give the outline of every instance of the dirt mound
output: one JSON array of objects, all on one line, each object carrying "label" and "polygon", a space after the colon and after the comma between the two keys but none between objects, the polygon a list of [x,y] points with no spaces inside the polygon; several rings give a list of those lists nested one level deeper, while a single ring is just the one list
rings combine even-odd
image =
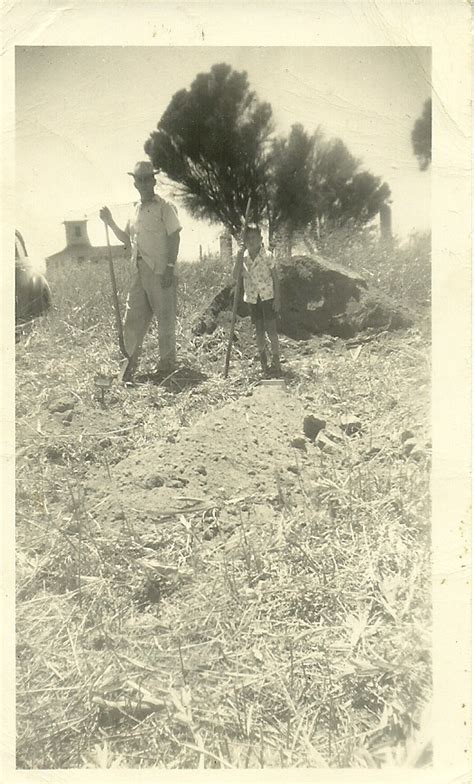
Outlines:
[{"label": "dirt mound", "polygon": [[289,395],[284,389],[267,385],[256,387],[252,395],[228,403],[219,410],[201,417],[191,428],[183,428],[178,435],[136,451],[111,469],[110,478],[106,473],[88,483],[89,491],[105,496],[98,511],[111,520],[157,521],[180,510],[185,511],[231,506],[238,498],[240,506],[247,497],[257,501],[277,497],[280,489],[291,476],[293,486],[296,461],[307,460],[307,455],[291,446],[291,441],[303,432],[304,408],[301,402]]},{"label": "dirt mound", "polygon": [[[413,317],[407,309],[402,307],[374,288],[369,286],[362,276],[340,265],[315,256],[298,255],[280,264],[281,294],[281,309],[278,331],[294,339],[306,339],[314,334],[328,334],[339,337],[348,338],[367,328],[384,328],[392,330],[408,327],[413,324]],[[213,333],[218,323],[219,314],[232,307],[234,288],[233,283],[229,283],[217,295],[194,325],[193,332],[199,335]],[[248,316],[248,308],[241,295],[237,313],[241,316]]]}]

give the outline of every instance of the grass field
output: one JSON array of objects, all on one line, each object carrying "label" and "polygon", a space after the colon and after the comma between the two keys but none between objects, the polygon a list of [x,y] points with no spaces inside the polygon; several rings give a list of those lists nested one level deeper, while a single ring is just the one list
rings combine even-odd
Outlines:
[{"label": "grass field", "polygon": [[[305,343],[281,340],[290,404],[277,402],[251,434],[262,440],[253,446],[246,423],[256,409],[258,372],[249,324],[241,320],[228,381],[223,379],[225,330],[198,340],[191,335],[192,320],[220,286],[223,274],[218,262],[181,266],[177,349],[185,372],[174,386],[145,382],[130,390],[115,384],[102,402],[93,381],[97,373],[117,373],[118,359],[107,267],[99,264],[49,274],[55,307],[17,343],[16,585],[17,597],[17,767],[22,768],[128,767],[132,768],[359,767],[430,764],[428,707],[431,695],[429,344],[429,319],[425,305],[413,330],[362,336],[360,343],[317,337]],[[149,502],[146,511],[122,489],[138,487],[138,467],[151,453],[186,479],[169,491],[187,504],[177,509]],[[325,415],[328,437],[323,448],[309,442],[306,452],[289,448],[284,419],[295,436],[301,412]],[[151,372],[157,360],[157,334],[153,327],[146,342],[142,370]],[[344,416],[356,413],[359,423],[352,434],[340,427]],[[128,285],[126,266],[117,269],[122,298]],[[393,267],[386,287],[397,287]],[[397,258],[410,259],[414,245]],[[233,492],[241,480],[246,492]]]}]

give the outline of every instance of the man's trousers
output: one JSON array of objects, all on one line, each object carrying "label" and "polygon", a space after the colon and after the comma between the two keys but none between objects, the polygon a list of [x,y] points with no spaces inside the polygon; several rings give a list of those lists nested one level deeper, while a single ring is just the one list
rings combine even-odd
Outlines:
[{"label": "man's trousers", "polygon": [[138,363],[143,341],[153,316],[157,317],[160,355],[160,370],[172,372],[175,368],[176,358],[176,278],[168,288],[163,288],[161,282],[161,275],[155,273],[143,259],[139,258],[137,262],[137,271],[131,287],[127,301],[124,326],[124,340],[125,348],[130,359],[130,366],[132,373]]}]

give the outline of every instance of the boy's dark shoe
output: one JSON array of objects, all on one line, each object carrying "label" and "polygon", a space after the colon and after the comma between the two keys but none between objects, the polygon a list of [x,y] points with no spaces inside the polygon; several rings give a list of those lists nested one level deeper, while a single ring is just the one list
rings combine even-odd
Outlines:
[{"label": "boy's dark shoe", "polygon": [[273,378],[280,378],[282,375],[280,360],[279,356],[273,356],[269,374]]},{"label": "boy's dark shoe", "polygon": [[262,370],[265,374],[268,373],[269,368],[268,367],[268,363],[266,354],[265,350],[261,352],[260,351],[259,356],[260,362]]}]

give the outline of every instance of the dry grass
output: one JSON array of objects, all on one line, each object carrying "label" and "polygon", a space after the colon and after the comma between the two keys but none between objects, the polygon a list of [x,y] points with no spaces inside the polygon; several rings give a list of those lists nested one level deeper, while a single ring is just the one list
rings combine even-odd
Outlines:
[{"label": "dry grass", "polygon": [[[241,396],[257,380],[248,328],[244,323],[229,381],[223,381],[224,335],[193,341],[189,328],[193,316],[220,285],[216,269],[191,267],[183,273],[178,336],[181,360],[205,376],[198,386],[168,387],[145,383],[130,391],[114,385],[102,408],[93,384],[94,373],[117,371],[112,309],[99,292],[110,291],[106,270],[98,266],[66,276],[51,275],[56,310],[33,327],[17,349],[17,763],[20,768],[119,767],[209,768],[282,767],[374,767],[422,763],[427,761],[423,712],[430,699],[430,593],[429,454],[427,426],[429,363],[426,330],[383,336],[349,352],[341,340],[311,356],[291,341],[283,341],[283,354],[292,365],[291,393],[331,412],[333,417],[356,410],[364,422],[363,438],[343,438],[330,455],[323,452],[308,468],[299,467],[284,486],[275,479],[275,493],[264,516],[256,499],[232,499],[233,527],[223,528],[220,507],[199,508],[167,517],[146,535],[128,518],[115,528],[105,527],[84,490],[86,478],[143,446],[170,435],[202,413]],[[47,411],[48,400],[59,394],[76,399],[74,419],[69,425]],[[401,433],[413,429],[422,447],[413,458],[403,452]],[[147,343],[145,365],[151,371],[158,341],[153,331]],[[119,269],[120,288],[126,291],[126,271]]]}]

